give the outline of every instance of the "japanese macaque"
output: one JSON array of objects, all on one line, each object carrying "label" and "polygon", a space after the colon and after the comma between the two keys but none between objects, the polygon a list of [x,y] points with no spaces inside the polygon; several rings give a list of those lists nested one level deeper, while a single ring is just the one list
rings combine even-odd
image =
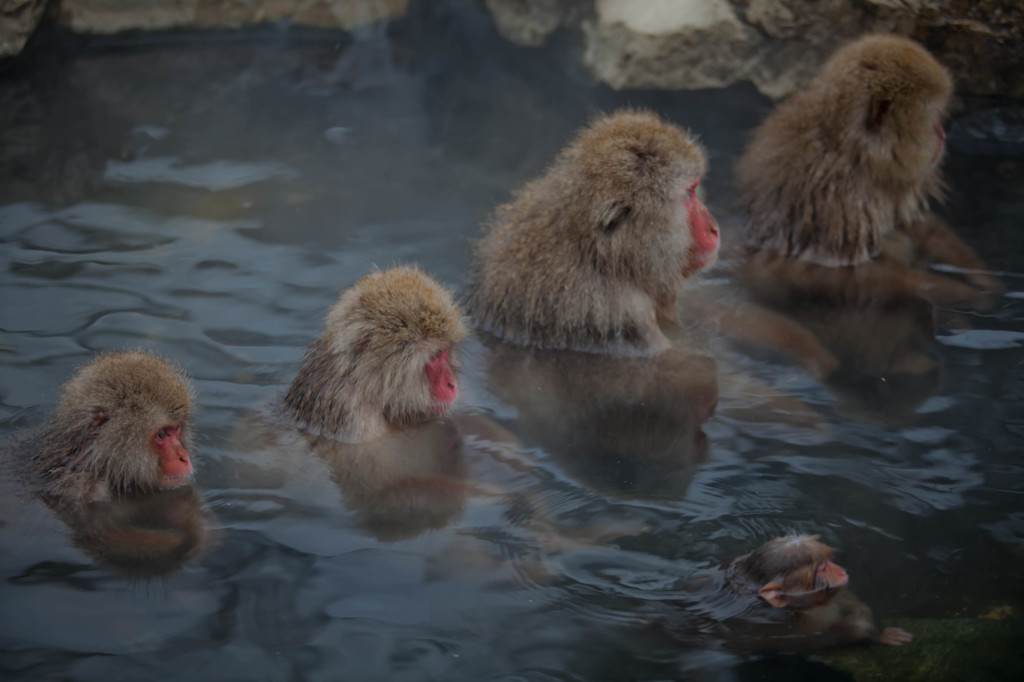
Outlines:
[{"label": "japanese macaque", "polygon": [[622,111],[601,118],[580,132],[543,176],[527,184],[512,202],[499,208],[489,233],[478,243],[470,270],[468,309],[478,327],[511,344],[545,349],[580,351],[607,356],[655,356],[669,349],[684,334],[680,312],[689,321],[705,321],[729,335],[780,348],[817,373],[828,374],[836,362],[807,331],[788,320],[750,304],[740,308],[680,295],[689,280],[716,260],[719,246],[719,226],[699,198],[697,188],[706,169],[705,153],[690,134],[648,112]]},{"label": "japanese macaque", "polygon": [[468,334],[466,324],[450,292],[415,267],[403,266],[367,274],[345,291],[327,315],[324,334],[309,347],[300,368],[283,400],[285,408],[304,431],[346,442],[364,442],[409,425],[422,422],[447,413],[458,393],[456,378],[458,367],[456,347]]},{"label": "japanese macaque", "polygon": [[[818,535],[792,535],[771,540],[751,553],[738,558],[723,569],[711,572],[689,582],[684,589],[687,594],[680,605],[685,609],[680,615],[686,622],[696,610],[700,620],[716,622],[714,627],[697,624],[698,631],[724,637],[736,648],[751,653],[786,652],[807,652],[862,641],[898,646],[911,641],[913,635],[899,628],[880,628],[869,607],[846,589],[848,578],[846,571],[832,560],[833,549],[818,541]],[[684,634],[695,626],[693,621],[676,633]]]},{"label": "japanese macaque", "polygon": [[[854,41],[835,53],[812,82],[780,105],[757,130],[737,168],[738,183],[749,218],[748,244],[760,269],[776,269],[773,275],[798,281],[828,276],[773,263],[773,259],[795,260],[810,266],[865,266],[863,278],[901,294],[922,294],[939,301],[978,303],[986,298],[976,289],[998,291],[1000,283],[981,271],[985,266],[978,256],[927,208],[930,198],[941,198],[943,187],[937,168],[943,152],[944,136],[941,120],[951,94],[951,77],[924,48],[907,38],[875,34]],[[920,261],[944,263],[964,270],[967,284],[907,267]]]},{"label": "japanese macaque", "polygon": [[719,226],[698,197],[697,188],[707,166],[704,151],[690,134],[648,112],[622,111],[601,118],[579,133],[543,176],[527,184],[512,202],[500,208],[490,232],[478,243],[470,274],[468,310],[481,328],[510,343],[548,349],[562,349],[618,355],[654,355],[671,347],[659,322],[677,323],[676,298],[687,278],[715,261],[719,240]]},{"label": "japanese macaque", "polygon": [[[310,348],[284,399],[283,414],[295,429],[261,420],[247,420],[239,431],[239,449],[247,452],[241,477],[263,476],[264,486],[300,487],[304,505],[315,499],[329,505],[339,497],[360,530],[386,543],[403,540],[456,523],[468,501],[497,506],[544,542],[558,544],[565,538],[542,509],[505,483],[522,479],[527,468],[514,456],[519,441],[485,417],[464,413],[448,415],[457,394],[458,347],[468,333],[462,316],[450,293],[415,267],[397,267],[365,276],[344,292],[327,317],[325,332]],[[584,532],[587,541],[619,530],[602,528],[594,533]],[[273,460],[263,471],[252,471],[264,456]]]},{"label": "japanese macaque", "polygon": [[182,370],[153,354],[129,351],[102,355],[81,368],[63,387],[54,414],[37,437],[29,439],[34,477],[38,481],[40,493],[49,504],[77,504],[175,488],[190,483],[193,471],[190,455],[192,394],[189,382]]},{"label": "japanese macaque", "polygon": [[237,441],[254,455],[269,444],[272,451],[312,451],[321,463],[300,463],[298,467],[317,471],[301,477],[307,486],[329,481],[340,491],[343,505],[351,511],[358,525],[380,540],[395,541],[445,526],[458,517],[470,492],[461,433],[446,415],[458,395],[458,346],[468,335],[465,321],[450,292],[416,267],[400,266],[368,274],[344,291],[327,315],[323,335],[308,348],[300,368],[283,399],[284,415],[299,428],[248,420]]}]

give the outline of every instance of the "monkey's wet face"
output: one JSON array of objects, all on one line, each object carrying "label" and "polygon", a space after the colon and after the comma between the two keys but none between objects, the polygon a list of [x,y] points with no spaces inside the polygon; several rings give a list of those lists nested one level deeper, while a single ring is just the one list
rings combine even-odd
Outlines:
[{"label": "monkey's wet face", "polygon": [[815,578],[815,587],[818,589],[835,589],[844,586],[848,583],[848,576],[845,570],[837,564],[829,560],[825,560],[816,567]]},{"label": "monkey's wet face", "polygon": [[820,563],[815,569],[814,584],[814,589],[806,592],[792,592],[787,594],[788,602],[787,607],[794,610],[805,610],[828,603],[832,598],[836,591],[848,583],[848,576],[844,568],[829,560]]},{"label": "monkey's wet face", "polygon": [[469,333],[451,293],[416,267],[402,266],[367,274],[343,292],[328,314],[323,334],[309,349],[283,401],[300,427],[350,443],[366,442],[448,411],[456,396],[457,346]]},{"label": "monkey's wet face", "polygon": [[182,422],[164,424],[155,430],[150,440],[151,447],[158,460],[160,471],[159,487],[165,489],[176,488],[189,482],[192,474],[192,467],[188,453],[182,442]]},{"label": "monkey's wet face", "polygon": [[689,178],[683,181],[681,202],[690,228],[692,239],[692,243],[686,268],[690,272],[699,270],[707,267],[714,263],[719,245],[719,228],[717,222],[697,196],[697,189],[700,179]]},{"label": "monkey's wet face", "polygon": [[848,576],[845,569],[830,560],[825,560],[814,566],[813,584],[807,584],[806,573],[789,580],[768,583],[758,592],[772,607],[803,611],[825,604],[831,600],[836,591],[848,584]]},{"label": "monkey's wet face", "polygon": [[434,355],[426,364],[424,370],[430,389],[430,395],[433,402],[431,407],[432,411],[439,414],[447,411],[457,396],[458,391],[455,377],[449,362],[449,350],[443,350]]}]

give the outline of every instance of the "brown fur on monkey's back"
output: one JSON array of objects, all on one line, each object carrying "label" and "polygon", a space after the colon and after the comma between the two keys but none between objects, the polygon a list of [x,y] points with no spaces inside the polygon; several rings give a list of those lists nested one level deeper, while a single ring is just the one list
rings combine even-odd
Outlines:
[{"label": "brown fur on monkey's back", "polygon": [[692,241],[688,231],[667,218],[681,177],[700,177],[706,166],[703,150],[686,132],[645,111],[622,111],[601,118],[580,132],[543,176],[525,185],[514,200],[498,209],[489,232],[477,245],[471,271],[467,307],[476,324],[511,343],[540,347],[633,355],[657,352],[668,346],[656,322],[659,311],[672,307],[677,290],[685,281],[684,265]]},{"label": "brown fur on monkey's back", "polygon": [[[852,42],[835,53],[808,86],[777,107],[757,131],[737,167],[739,187],[750,218],[748,235],[750,246],[829,265],[853,264],[876,256],[884,235],[923,216],[929,197],[940,197],[943,185],[930,161],[938,141],[926,114],[937,116],[945,108],[952,88],[949,75],[924,48],[908,39],[889,35],[871,35]],[[885,101],[885,122],[872,130],[870,126],[872,101]]]}]

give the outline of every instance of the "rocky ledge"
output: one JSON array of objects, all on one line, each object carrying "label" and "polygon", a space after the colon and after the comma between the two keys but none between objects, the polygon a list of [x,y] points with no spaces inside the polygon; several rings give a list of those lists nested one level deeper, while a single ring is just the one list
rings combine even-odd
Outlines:
[{"label": "rocky ledge", "polygon": [[[521,46],[540,47],[561,27],[582,37],[581,60],[599,80],[614,88],[695,89],[724,87],[742,81],[751,81],[763,94],[779,99],[804,83],[838,44],[866,32],[890,32],[911,36],[924,44],[955,74],[958,94],[1024,98],[1024,3],[1019,0],[685,0],[482,0],[502,37]],[[405,17],[411,2],[431,2],[435,0],[0,0],[0,58],[17,55],[47,9],[68,29],[84,34],[176,29],[230,29],[275,22],[326,29],[348,30],[368,24]]]}]

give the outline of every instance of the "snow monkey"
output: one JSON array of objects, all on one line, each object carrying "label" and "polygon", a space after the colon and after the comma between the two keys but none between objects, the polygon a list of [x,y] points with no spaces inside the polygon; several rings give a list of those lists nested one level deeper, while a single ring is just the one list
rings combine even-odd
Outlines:
[{"label": "snow monkey", "polygon": [[[778,106],[756,131],[737,168],[738,185],[749,216],[748,245],[762,261],[771,256],[827,267],[873,263],[869,273],[890,283],[897,293],[929,292],[932,298],[967,299],[981,295],[961,283],[904,267],[921,261],[943,263],[970,271],[984,270],[984,262],[927,208],[930,199],[940,199],[944,188],[938,171],[945,140],[941,121],[953,89],[949,74],[925,49],[911,40],[893,35],[868,35],[839,48],[809,85]],[[981,272],[967,272],[967,282],[983,290],[1000,290],[999,282]],[[802,271],[792,269],[779,275],[800,278]],[[876,268],[877,263],[892,264],[888,269]]]},{"label": "snow monkey", "polygon": [[746,653],[804,653],[861,641],[897,646],[911,642],[914,636],[898,627],[881,628],[874,618],[871,609],[846,588],[849,581],[846,571],[832,560],[833,549],[819,541],[817,535],[791,535],[776,538],[721,568],[705,572],[685,584],[675,615],[659,624],[687,644],[712,636],[726,640],[730,647]]},{"label": "snow monkey", "polygon": [[50,503],[83,503],[178,487],[191,482],[193,469],[190,457],[192,394],[189,382],[183,371],[157,356],[146,352],[127,351],[104,354],[79,369],[63,387],[53,415],[37,437],[31,439],[32,461],[41,494]]},{"label": "snow monkey", "polygon": [[620,355],[655,355],[671,345],[658,322],[677,323],[676,296],[688,278],[715,261],[719,242],[719,227],[696,193],[706,166],[705,153],[692,135],[648,112],[625,110],[598,119],[580,132],[541,177],[527,184],[513,201],[499,208],[489,233],[477,244],[470,274],[468,311],[482,329],[516,345]]},{"label": "snow monkey", "polygon": [[323,335],[309,347],[298,372],[283,400],[286,409],[303,430],[347,442],[367,442],[394,430],[447,413],[458,393],[456,378],[459,366],[455,347],[469,334],[464,320],[449,291],[415,267],[403,266],[368,274],[344,291],[327,316]]}]

